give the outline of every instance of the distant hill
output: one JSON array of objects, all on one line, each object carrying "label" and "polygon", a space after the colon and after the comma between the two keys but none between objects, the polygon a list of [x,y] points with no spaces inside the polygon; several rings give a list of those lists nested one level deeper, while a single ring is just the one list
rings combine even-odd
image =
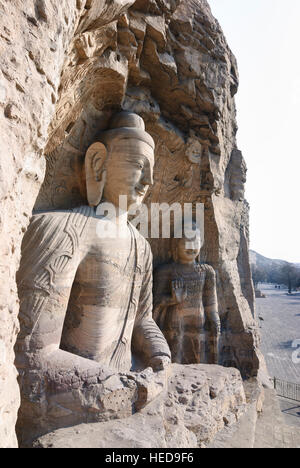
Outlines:
[{"label": "distant hill", "polygon": [[[289,263],[289,262],[283,260],[273,259],[268,258],[261,255],[254,251],[250,250],[250,264],[255,266],[264,268],[265,269],[273,269],[277,267],[283,266]],[[298,263],[293,264],[298,268],[300,268],[300,264]]]},{"label": "distant hill", "polygon": [[269,282],[269,283],[286,285],[291,293],[293,289],[300,288],[300,267],[298,263],[291,264],[287,261],[275,259],[271,259],[263,256],[254,251],[250,251],[250,259],[253,281],[256,286],[260,283],[265,282]]}]

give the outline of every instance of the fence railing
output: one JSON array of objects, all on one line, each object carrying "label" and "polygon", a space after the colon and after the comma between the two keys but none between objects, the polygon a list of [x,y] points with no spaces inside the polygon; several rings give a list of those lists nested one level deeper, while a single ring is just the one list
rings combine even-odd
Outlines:
[{"label": "fence railing", "polygon": [[278,396],[280,396],[299,402],[300,400],[300,384],[288,382],[277,378],[274,378],[274,387]]}]

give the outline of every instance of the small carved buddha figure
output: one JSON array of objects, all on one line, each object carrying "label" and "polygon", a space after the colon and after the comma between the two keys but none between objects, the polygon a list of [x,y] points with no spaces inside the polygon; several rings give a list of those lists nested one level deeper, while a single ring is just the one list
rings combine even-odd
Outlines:
[{"label": "small carved buddha figure", "polygon": [[[93,144],[86,153],[85,165],[88,205],[71,210],[41,212],[34,214],[23,242],[21,263],[18,278],[20,302],[20,322],[21,328],[16,348],[16,363],[19,371],[22,402],[19,417],[19,427],[23,433],[36,426],[36,433],[63,425],[97,419],[105,411],[106,385],[115,393],[114,399],[107,397],[108,413],[123,414],[126,407],[129,412],[141,394],[138,373],[130,373],[134,362],[139,362],[139,369],[151,367],[155,372],[166,368],[170,362],[170,351],[164,337],[152,317],[152,253],[148,243],[126,219],[125,226],[125,235],[107,236],[103,235],[110,222],[100,209],[103,204],[116,208],[116,226],[127,213],[119,207],[120,197],[126,196],[128,207],[132,204],[141,204],[149,187],[153,183],[154,141],[145,130],[143,119],[136,114],[123,112],[114,116],[109,129],[98,137],[100,141]],[[129,395],[129,400],[123,397],[124,392]]]},{"label": "small carved buddha figure", "polygon": [[220,334],[220,321],[218,310],[216,287],[216,276],[212,267],[198,262],[201,246],[200,232],[194,224],[184,231],[188,236],[181,239],[172,239],[172,252],[173,262],[159,268],[154,274],[154,318],[165,336],[171,349],[172,361],[181,364],[209,363],[210,364],[218,364],[218,338]]}]

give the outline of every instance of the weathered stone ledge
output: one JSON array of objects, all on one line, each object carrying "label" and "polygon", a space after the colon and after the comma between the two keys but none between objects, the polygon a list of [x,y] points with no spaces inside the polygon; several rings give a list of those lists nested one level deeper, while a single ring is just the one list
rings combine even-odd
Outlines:
[{"label": "weathered stone ledge", "polygon": [[167,389],[162,393],[149,405],[140,412],[126,419],[108,421],[103,423],[83,424],[55,431],[38,438],[32,445],[36,448],[189,448],[206,447],[220,430],[237,422],[246,409],[246,398],[243,384],[239,371],[218,366],[198,365],[183,366],[179,365],[172,365]]}]

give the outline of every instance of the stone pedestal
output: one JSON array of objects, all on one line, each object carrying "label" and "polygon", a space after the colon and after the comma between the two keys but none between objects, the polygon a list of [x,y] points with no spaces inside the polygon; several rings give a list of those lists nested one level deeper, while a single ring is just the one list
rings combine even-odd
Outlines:
[{"label": "stone pedestal", "polygon": [[220,430],[226,426],[236,423],[245,410],[246,406],[246,399],[242,380],[239,371],[212,365],[197,365],[183,366],[174,364],[171,367],[166,390],[158,395],[156,399],[141,411],[127,418],[92,424],[83,424],[58,430],[42,436],[33,443],[33,447],[38,448],[189,448],[206,447]]}]

